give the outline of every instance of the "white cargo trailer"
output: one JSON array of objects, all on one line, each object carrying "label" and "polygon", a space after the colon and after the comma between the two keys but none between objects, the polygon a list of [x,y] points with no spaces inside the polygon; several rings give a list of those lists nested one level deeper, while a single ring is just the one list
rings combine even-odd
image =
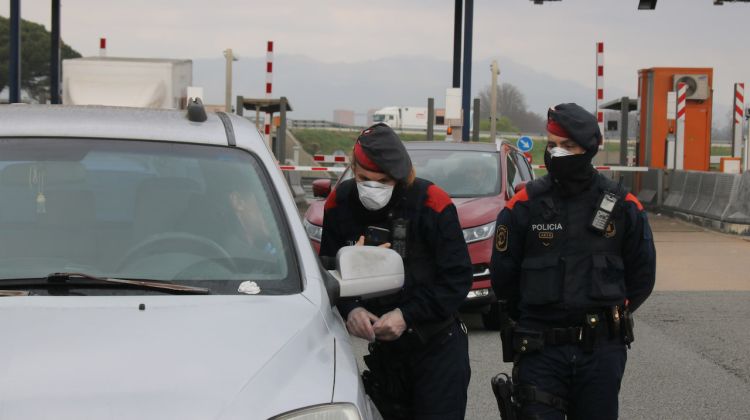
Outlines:
[{"label": "white cargo trailer", "polygon": [[427,130],[428,113],[426,107],[403,107],[391,106],[380,109],[373,114],[374,123],[383,122],[395,129]]},{"label": "white cargo trailer", "polygon": [[169,59],[99,57],[67,59],[63,61],[63,103],[75,105],[100,105],[172,109],[184,108],[186,101],[187,87],[192,85],[192,61]]}]

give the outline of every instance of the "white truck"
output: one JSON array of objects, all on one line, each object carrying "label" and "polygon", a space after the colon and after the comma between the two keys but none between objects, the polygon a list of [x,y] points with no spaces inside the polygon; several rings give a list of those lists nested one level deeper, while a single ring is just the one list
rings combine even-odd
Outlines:
[{"label": "white truck", "polygon": [[426,107],[406,107],[390,106],[377,110],[373,115],[373,123],[384,122],[394,129],[403,130],[427,130],[428,113]]},{"label": "white truck", "polygon": [[[396,130],[427,130],[428,115],[427,108],[423,107],[407,106],[409,107],[390,106],[379,109],[373,113],[373,123],[377,123],[382,122],[387,124],[392,128]],[[443,122],[442,110],[436,110],[440,115],[436,117],[436,122],[434,126],[435,132],[444,132],[446,128]]]},{"label": "white truck", "polygon": [[192,60],[136,58],[98,57],[68,59],[63,61],[63,104],[80,105],[102,105],[169,109],[177,109],[184,108],[186,103],[187,87],[192,85]]}]

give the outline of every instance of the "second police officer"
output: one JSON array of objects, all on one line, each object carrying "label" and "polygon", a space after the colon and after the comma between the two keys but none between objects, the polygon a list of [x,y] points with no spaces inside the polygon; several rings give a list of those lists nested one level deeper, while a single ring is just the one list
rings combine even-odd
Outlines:
[{"label": "second police officer", "polygon": [[619,184],[598,173],[592,166],[592,160],[602,142],[602,137],[595,117],[577,104],[559,104],[548,112],[548,142],[544,157],[549,174],[531,182],[508,202],[497,218],[497,229],[491,263],[493,289],[498,298],[506,302],[511,328],[505,328],[503,335],[504,360],[514,362],[515,400],[521,404],[521,418],[564,419],[615,419],[618,415],[618,395],[627,357],[626,348],[633,339],[631,314],[650,296],[655,280],[655,250],[650,227],[643,207],[633,195],[625,192]]},{"label": "second police officer", "polygon": [[467,330],[456,315],[471,286],[472,270],[468,251],[459,222],[456,209],[447,193],[430,182],[416,177],[411,161],[401,140],[391,128],[381,123],[364,130],[355,143],[351,168],[354,178],[341,182],[326,200],[320,254],[322,261],[334,257],[342,246],[364,244],[390,246],[400,253],[404,260],[405,278],[403,289],[398,294],[364,301],[353,301],[339,304],[338,308],[351,334],[370,341],[369,354],[365,358],[368,369],[363,375],[366,390],[385,419],[464,419],[470,374]]}]

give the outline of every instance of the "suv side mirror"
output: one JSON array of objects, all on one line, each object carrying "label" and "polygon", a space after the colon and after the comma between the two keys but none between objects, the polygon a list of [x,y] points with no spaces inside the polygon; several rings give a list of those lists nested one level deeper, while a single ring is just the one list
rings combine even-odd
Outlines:
[{"label": "suv side mirror", "polygon": [[392,249],[370,246],[347,246],[342,248],[337,252],[336,263],[337,270],[328,272],[339,282],[339,297],[359,297],[364,299],[376,297],[396,292],[403,287],[404,279],[404,269],[402,257]]},{"label": "suv side mirror", "polygon": [[317,179],[312,182],[312,189],[314,197],[325,198],[330,194],[331,190],[331,183],[332,183],[330,179]]}]

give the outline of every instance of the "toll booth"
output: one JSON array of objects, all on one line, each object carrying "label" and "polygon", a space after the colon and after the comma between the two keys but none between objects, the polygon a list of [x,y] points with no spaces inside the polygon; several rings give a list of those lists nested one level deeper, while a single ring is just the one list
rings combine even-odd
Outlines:
[{"label": "toll booth", "polygon": [[638,71],[638,84],[639,132],[637,154],[637,165],[655,168],[666,168],[667,139],[675,134],[675,121],[668,119],[668,92],[676,91],[679,81],[687,84],[684,145],[684,170],[708,171],[710,164],[711,130],[712,118],[712,90],[713,68],[689,68],[663,67],[657,68],[642,69]]}]

